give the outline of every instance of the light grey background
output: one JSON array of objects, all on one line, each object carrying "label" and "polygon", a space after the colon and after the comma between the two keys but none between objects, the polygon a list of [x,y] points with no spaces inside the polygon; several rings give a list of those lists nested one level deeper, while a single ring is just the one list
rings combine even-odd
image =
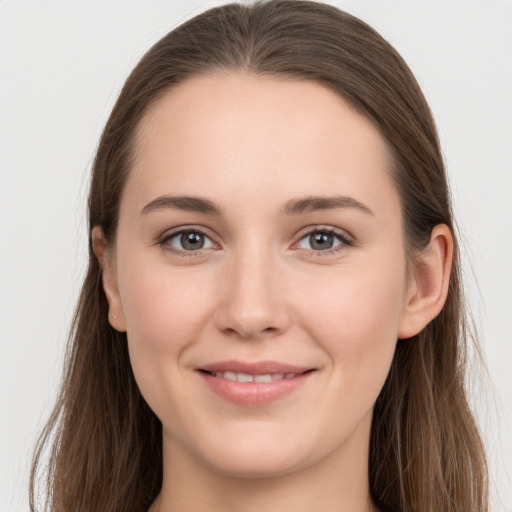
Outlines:
[{"label": "light grey background", "polygon": [[[142,55],[156,41],[177,24],[208,7],[222,3],[199,0],[32,1],[0,0],[0,491],[0,512],[28,511],[27,488],[30,453],[55,396],[66,337],[84,269],[87,244],[85,224],[85,198],[90,167],[99,134],[127,74]],[[470,301],[481,334],[494,389],[494,399],[487,388],[474,393],[491,458],[496,511],[512,512],[512,331],[510,324],[512,313],[512,0],[342,0],[331,3],[365,19],[391,41],[412,67],[426,93],[438,125],[463,238]]]}]

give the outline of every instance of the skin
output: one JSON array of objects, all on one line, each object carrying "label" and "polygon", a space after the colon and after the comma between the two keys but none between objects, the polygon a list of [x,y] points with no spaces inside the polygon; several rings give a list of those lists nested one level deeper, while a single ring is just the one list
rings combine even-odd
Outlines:
[{"label": "skin", "polygon": [[[139,126],[135,160],[121,199],[119,224],[114,246],[106,243],[99,227],[93,230],[93,245],[104,270],[103,281],[110,308],[110,323],[118,330],[127,332],[132,367],[141,392],[163,424],[164,478],[162,491],[151,511],[273,511],[372,511],[368,485],[368,445],[373,406],[389,371],[397,339],[413,336],[438,314],[446,298],[452,250],[451,234],[446,226],[435,227],[430,245],[414,260],[412,274],[406,271],[400,200],[390,175],[386,143],[376,128],[338,96],[318,83],[257,77],[244,74],[217,74],[190,80],[176,87],[151,107]],[[305,384],[290,394],[262,407],[235,405],[211,392],[196,367],[228,359],[247,361],[273,360],[315,369]],[[370,210],[349,206],[286,215],[279,212],[291,199],[334,195],[350,197]],[[223,210],[220,216],[165,207],[143,209],[162,195],[197,196],[212,201]],[[187,251],[173,231],[182,226],[206,233],[204,249]],[[346,239],[329,238],[333,250],[312,245],[311,234],[334,229]]]}]

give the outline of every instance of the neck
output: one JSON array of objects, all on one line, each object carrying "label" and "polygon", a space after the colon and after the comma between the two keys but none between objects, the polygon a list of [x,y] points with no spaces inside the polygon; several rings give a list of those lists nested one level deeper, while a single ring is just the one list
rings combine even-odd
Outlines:
[{"label": "neck", "polygon": [[350,440],[336,451],[312,465],[288,473],[261,478],[251,478],[235,476],[216,471],[184,450],[182,446],[167,438],[164,433],[164,478],[162,490],[149,512],[195,512],[199,510],[218,512],[229,510],[235,512],[252,512],[257,509],[267,512],[309,512],[313,510],[322,510],[322,512],[374,512],[369,493],[368,468],[368,435],[360,436]]}]

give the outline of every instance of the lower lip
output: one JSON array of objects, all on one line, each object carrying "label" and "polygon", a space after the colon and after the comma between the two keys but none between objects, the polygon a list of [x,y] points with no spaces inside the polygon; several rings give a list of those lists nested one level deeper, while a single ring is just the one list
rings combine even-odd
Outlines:
[{"label": "lower lip", "polygon": [[269,404],[281,398],[290,394],[304,384],[311,376],[315,372],[308,372],[289,379],[280,379],[269,382],[255,382],[243,383],[213,376],[204,372],[198,372],[207,383],[211,390],[223,398],[237,405],[250,406],[261,406]]}]

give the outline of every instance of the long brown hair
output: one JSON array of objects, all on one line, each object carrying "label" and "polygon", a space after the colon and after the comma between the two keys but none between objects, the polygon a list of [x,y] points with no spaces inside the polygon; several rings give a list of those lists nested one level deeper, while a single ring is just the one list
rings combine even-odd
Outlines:
[{"label": "long brown hair", "polygon": [[[391,150],[393,163],[392,174],[401,197],[407,253],[424,248],[435,224],[446,223],[455,235],[448,189],[436,128],[427,103],[413,75],[399,54],[376,32],[360,20],[331,6],[309,1],[273,0],[246,5],[232,4],[210,10],[181,25],[152,47],[129,76],[102,134],[93,167],[89,201],[89,229],[99,225],[110,243],[115,236],[121,195],[130,168],[137,126],[150,105],[174,86],[191,77],[218,71],[243,71],[254,74],[320,82],[341,96],[379,128]],[[35,511],[36,487],[43,454],[50,447],[45,483],[47,497],[45,504],[54,512],[145,511],[158,494],[162,483],[161,423],[143,400],[133,377],[127,350],[126,335],[110,328],[107,304],[102,287],[102,271],[90,245],[89,265],[74,319],[61,389],[56,405],[36,449],[31,478],[30,510]],[[374,408],[369,461],[370,493],[379,510],[479,512],[488,511],[487,472],[483,446],[466,398],[465,377],[467,331],[458,260],[456,248],[447,301],[441,313],[416,337],[398,342],[390,373]]]}]

